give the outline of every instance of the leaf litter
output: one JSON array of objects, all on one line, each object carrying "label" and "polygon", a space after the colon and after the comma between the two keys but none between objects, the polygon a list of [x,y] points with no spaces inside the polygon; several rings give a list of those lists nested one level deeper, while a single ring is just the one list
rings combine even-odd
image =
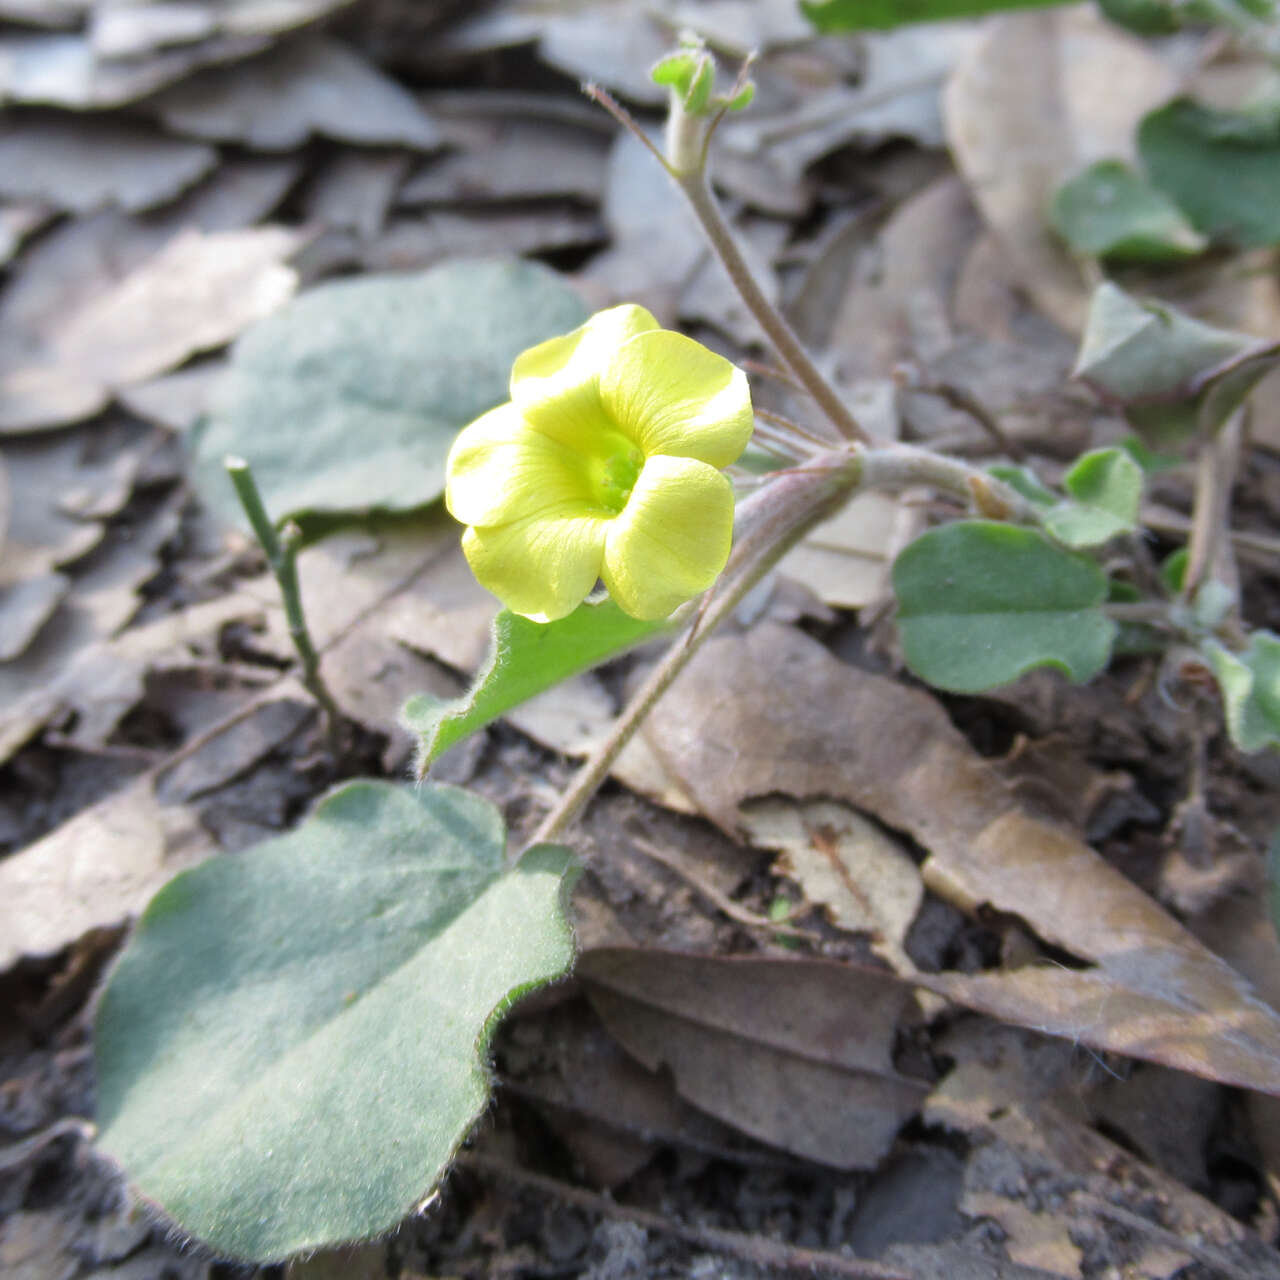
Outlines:
[{"label": "leaf litter", "polygon": [[[1136,118],[1170,92],[1170,62],[1081,13],[1054,13],[812,42],[792,5],[502,5],[480,15],[432,5],[433,40],[397,46],[394,6],[312,0],[205,5],[28,4],[0,1],[0,101],[13,102],[0,142],[12,150],[0,207],[0,416],[11,503],[0,560],[0,738],[27,836],[0,864],[7,974],[52,974],[68,947],[121,925],[179,867],[281,830],[328,781],[304,695],[278,671],[292,659],[276,595],[241,538],[215,525],[174,485],[159,432],[188,431],[216,400],[227,342],[256,317],[337,272],[421,269],[451,255],[547,254],[593,306],[636,299],[740,355],[757,337],[641,150],[572,94],[564,78],[592,77],[640,106],[658,101],[644,74],[677,25],[694,26],[730,52],[761,46],[759,109],[725,126],[718,178],[754,263],[871,423],[993,457],[1013,441],[1053,480],[1055,461],[1114,439],[1117,422],[1063,387],[1084,283],[1041,217],[1047,190],[1097,157],[1130,155]],[[1259,1185],[1277,1186],[1275,942],[1249,878],[1229,879],[1181,926],[1143,891],[1159,891],[1158,787],[1175,783],[1178,729],[1150,710],[1139,732],[1106,698],[1033,679],[951,712],[965,725],[1067,735],[1003,761],[980,758],[932,699],[864,668],[883,665],[884,639],[776,584],[753,633],[722,637],[702,694],[678,687],[614,768],[625,790],[600,798],[580,900],[589,1001],[528,1013],[496,1047],[510,1082],[600,1183],[685,1218],[712,1211],[738,1230],[867,1249],[916,1276],[1136,1274],[1280,1275],[1275,1258],[1238,1218],[1270,1235],[1263,1191],[1229,1216],[1220,1159],[1228,1109],[1255,1145]],[[483,660],[494,605],[467,574],[448,521],[432,512],[319,541],[302,556],[303,588],[334,694],[355,727],[348,769],[398,771],[410,748],[394,717],[407,692],[454,693]],[[528,819],[565,771],[544,749],[577,758],[601,738],[651,657],[643,651],[522,706],[441,763]],[[782,567],[831,606],[875,612],[891,556],[928,518],[911,497],[847,512]],[[84,1246],[95,1220],[5,1204],[0,1256],[47,1273],[68,1255],[205,1276],[211,1265],[139,1230],[100,1256]],[[1166,275],[1151,286],[1209,322],[1277,337],[1273,281],[1237,260]],[[382,1271],[487,1270],[513,1237],[512,1219],[468,1172],[446,1196],[488,1213],[488,1245],[454,1232],[367,1251]],[[691,1246],[605,1218],[592,1243],[568,1244],[543,1190],[536,1249],[566,1265],[688,1269]],[[789,731],[764,712],[776,670],[805,690],[779,769],[750,744]],[[914,1185],[924,1207],[893,1241],[876,1197]],[[502,1102],[481,1147],[511,1161],[510,1103]],[[1242,793],[1235,809],[1246,850],[1257,846],[1260,804]],[[836,1022],[865,1040],[828,1053],[814,1047]],[[653,1156],[671,1144],[687,1168],[656,1180]],[[190,273],[206,276],[209,303],[181,305]],[[1008,1042],[987,1015],[1041,1028]],[[705,1170],[733,1189],[707,1210]],[[864,1206],[863,1225],[832,1209],[829,1195]],[[1237,1107],[1214,1079],[1254,1086]],[[1257,439],[1275,447],[1262,400]]]}]

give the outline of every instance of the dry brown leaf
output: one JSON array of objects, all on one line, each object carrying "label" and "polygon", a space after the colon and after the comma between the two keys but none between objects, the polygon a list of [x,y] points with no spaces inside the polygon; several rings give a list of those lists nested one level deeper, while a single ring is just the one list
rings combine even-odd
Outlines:
[{"label": "dry brown leaf", "polygon": [[745,832],[755,847],[782,849],[773,870],[798,881],[808,901],[824,905],[834,923],[844,929],[872,934],[872,948],[902,974],[915,970],[903,947],[904,938],[923,900],[924,890],[918,869],[903,845],[848,807],[827,801],[796,802],[784,799],[751,800],[740,809]]},{"label": "dry brown leaf", "polygon": [[0,129],[0,195],[37,201],[59,209],[83,214],[109,204],[134,212],[169,201],[215,168],[218,153],[207,145],[172,139],[130,123],[101,119],[58,116],[13,120]]},{"label": "dry brown leaf", "polygon": [[1005,15],[992,21],[983,39],[957,67],[944,98],[948,136],[954,156],[975,200],[1026,288],[1046,315],[1073,335],[1082,327],[1088,295],[1081,273],[1047,225],[1046,211],[1058,186],[1095,160],[1110,157],[1124,159],[1133,155],[1134,126],[1143,114],[1166,101],[1177,89],[1175,73],[1142,42],[1105,21],[1091,9],[1077,8]]},{"label": "dry brown leaf", "polygon": [[212,840],[200,829],[192,812],[182,806],[164,807],[156,800],[151,777],[144,776],[68,821],[47,836],[0,863],[0,970],[27,956],[52,955],[92,929],[117,925],[142,908],[151,895],[176,872],[199,861],[212,850]]},{"label": "dry brown leaf", "polygon": [[650,1071],[668,1065],[682,1097],[734,1127],[781,1148],[838,1168],[871,1168],[883,1157],[899,1128],[917,1109],[925,1086],[896,1072],[891,1055],[897,1026],[912,1000],[907,987],[887,975],[825,962],[722,958],[620,948],[587,952],[576,969],[608,1031]]},{"label": "dry brown leaf", "polygon": [[99,59],[90,32],[0,33],[0,103],[11,100],[20,103],[50,105],[77,110],[113,107],[137,100],[174,81],[195,68],[248,56],[265,48],[270,41],[259,35],[225,35],[183,47],[163,50],[143,59]]},{"label": "dry brown leaf", "polygon": [[148,104],[172,131],[204,139],[239,143],[258,150],[289,150],[315,134],[363,145],[397,145],[428,151],[440,145],[439,129],[409,91],[382,73],[352,49],[332,38],[311,36],[282,45],[262,56],[237,65],[205,71],[162,93]]},{"label": "dry brown leaf", "polygon": [[397,200],[404,207],[464,201],[469,205],[484,202],[560,197],[598,203],[604,191],[607,138],[597,129],[555,120],[532,118],[524,113],[507,118],[491,117],[466,121],[469,136],[459,149],[429,162],[402,187]]},{"label": "dry brown leaf", "polygon": [[923,870],[926,885],[950,900],[972,908],[984,904],[1022,918],[1042,939],[1081,958],[1092,967],[1031,966],[1005,972],[930,975],[928,988],[1006,1020],[1227,1082],[1280,1094],[1280,1020],[1251,986],[1071,832],[1025,814],[995,767],[976,753],[929,695],[838,661],[816,642],[793,630],[765,624],[744,637],[720,637],[706,646],[651,715],[643,732],[669,772],[704,813],[728,832],[738,828],[742,801],[772,793],[842,800],[911,837],[929,852]]},{"label": "dry brown leaf", "polygon": [[224,345],[248,325],[272,311],[292,295],[297,283],[296,273],[283,262],[306,240],[304,233],[270,226],[236,231],[205,233],[193,229],[183,233],[117,284],[89,298],[75,312],[63,313],[47,347],[31,360],[0,373],[0,432],[21,432],[58,426],[101,408],[111,389],[163,374],[192,355]]},{"label": "dry brown leaf", "polygon": [[352,231],[366,240],[382,231],[388,213],[410,164],[409,156],[402,152],[370,152],[344,150],[321,169],[306,191],[305,206],[307,219],[329,228]]}]

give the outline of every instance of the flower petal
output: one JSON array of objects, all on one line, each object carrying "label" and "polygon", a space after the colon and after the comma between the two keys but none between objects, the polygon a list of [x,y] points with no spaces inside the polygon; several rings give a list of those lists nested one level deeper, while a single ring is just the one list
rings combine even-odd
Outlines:
[{"label": "flower petal", "polygon": [[609,523],[601,577],[622,610],[639,619],[659,619],[712,584],[725,565],[731,547],[734,512],[732,489],[728,479],[711,465],[693,459],[659,456],[647,460],[625,509]]},{"label": "flower petal", "polygon": [[572,513],[550,514],[544,512],[497,528],[473,527],[463,532],[462,547],[476,579],[513,612],[539,622],[555,621],[573,611],[589,594],[600,575],[608,519]]},{"label": "flower petal", "polygon": [[451,514],[463,524],[487,526],[506,524],[558,505],[589,502],[590,492],[582,456],[529,427],[514,405],[505,404],[481,416],[462,430],[452,446],[446,465],[446,504]]},{"label": "flower petal", "polygon": [[656,319],[643,307],[627,304],[599,312],[578,329],[530,348],[517,357],[509,384],[512,399],[532,427],[581,452],[590,452],[597,433],[609,425],[600,401],[599,378],[621,344],[637,334],[658,328]]},{"label": "flower petal", "polygon": [[647,456],[660,454],[697,459],[719,469],[739,458],[753,431],[753,413],[746,375],[729,361],[683,335],[671,331],[659,330],[638,333],[613,354],[600,378],[600,396],[605,410],[625,433],[635,439]]}]

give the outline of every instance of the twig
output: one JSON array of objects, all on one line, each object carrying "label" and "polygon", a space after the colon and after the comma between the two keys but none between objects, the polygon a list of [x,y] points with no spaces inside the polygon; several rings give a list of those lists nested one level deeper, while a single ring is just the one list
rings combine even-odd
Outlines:
[{"label": "twig", "polygon": [[756,406],[754,410],[756,418],[782,428],[787,432],[793,434],[810,443],[827,450],[839,442],[835,438],[825,437],[785,416]]},{"label": "twig", "polygon": [[0,1147],[0,1171],[5,1171],[19,1167],[52,1142],[64,1136],[73,1135],[84,1141],[91,1141],[96,1134],[96,1126],[86,1118],[71,1116],[60,1118],[45,1128],[17,1142]]},{"label": "twig", "polygon": [[685,1223],[651,1211],[618,1203],[609,1197],[477,1152],[460,1153],[457,1164],[476,1172],[513,1181],[586,1212],[634,1223],[654,1233],[672,1236],[699,1247],[726,1253],[763,1268],[850,1277],[856,1280],[912,1280],[909,1274],[873,1261],[857,1259],[831,1252],[790,1245],[762,1236]]},{"label": "twig", "polygon": [[894,371],[896,376],[901,371],[903,388],[940,399],[952,407],[965,413],[981,426],[998,447],[1014,461],[1025,461],[1026,452],[1020,443],[1010,437],[993,413],[978,399],[962,388],[951,384],[924,379],[916,367],[908,364],[902,364]]},{"label": "twig", "polygon": [[225,468],[252,528],[261,545],[280,589],[289,634],[301,663],[303,685],[321,707],[331,745],[336,743],[341,714],[319,672],[319,656],[312,641],[301,602],[296,563],[301,540],[301,530],[291,521],[278,533],[268,515],[248,462],[239,457],[227,456],[224,461]]},{"label": "twig", "polygon": [[1194,1258],[1228,1280],[1248,1280],[1260,1273],[1245,1270],[1235,1264],[1224,1250],[1198,1242],[1186,1236],[1177,1234],[1142,1216],[1090,1193],[1077,1191],[1070,1198],[1072,1209],[1106,1218]]},{"label": "twig", "polygon": [[676,640],[628,704],[610,732],[582,766],[536,832],[531,843],[554,841],[579,815],[608,774],[618,755],[665,691],[719,624],[731,614],[746,594],[805,532],[828,515],[858,484],[862,458],[838,450],[814,461],[810,466],[775,473],[771,484],[741,503],[739,518],[748,530],[737,542],[724,573],[708,595],[683,640]]},{"label": "twig", "polygon": [[716,256],[720,259],[742,300],[796,378],[844,438],[869,444],[873,439],[861,426],[835,390],[826,380],[811,359],[788,321],[765,295],[744,259],[711,191],[703,170],[673,175],[673,180],[682,192],[699,220]]},{"label": "twig", "polygon": [[735,921],[751,929],[783,934],[790,937],[813,940],[815,936],[812,932],[794,927],[788,922],[810,911],[812,904],[806,902],[779,920],[759,915],[745,908],[688,869],[647,839],[631,835],[631,843],[649,857],[683,880],[721,912]]}]

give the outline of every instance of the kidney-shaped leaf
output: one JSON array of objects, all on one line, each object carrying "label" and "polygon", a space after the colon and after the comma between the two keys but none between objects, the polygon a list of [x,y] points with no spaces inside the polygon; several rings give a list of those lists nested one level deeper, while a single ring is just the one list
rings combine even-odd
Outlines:
[{"label": "kidney-shaped leaf", "polygon": [[432,763],[446,750],[506,712],[556,684],[619,653],[669,626],[669,620],[641,621],[627,616],[611,598],[600,603],[584,604],[562,619],[543,625],[503,610],[495,617],[488,660],[476,676],[471,688],[458,699],[445,700],[423,692],[411,698],[402,711],[403,724],[420,737],[417,772],[423,778]]},{"label": "kidney-shaped leaf", "polygon": [[488,1099],[484,1049],[497,1016],[523,991],[561,976],[573,960],[572,934],[562,907],[570,854],[557,846],[538,846],[504,872],[502,819],[491,804],[460,790],[434,786],[415,791],[363,780],[331,791],[299,830],[234,857],[217,858],[175,878],[149,904],[104,993],[95,1024],[101,1146],[177,1224],[227,1256],[262,1261],[387,1231],[430,1191]]},{"label": "kidney-shaped leaf", "polygon": [[1064,486],[1073,500],[1045,513],[1044,524],[1059,541],[1072,548],[1098,546],[1119,534],[1136,529],[1143,484],[1143,471],[1129,453],[1119,447],[1090,451],[1077,460],[1064,477]]},{"label": "kidney-shaped leaf", "polygon": [[579,326],[587,316],[582,302],[551,270],[528,262],[461,261],[412,276],[369,277],[332,283],[308,292],[245,334],[237,344],[213,411],[197,437],[194,477],[207,501],[234,522],[244,520],[221,464],[228,453],[249,460],[272,518],[420,508],[443,492],[445,457],[459,428],[505,399],[512,362],[526,347]]},{"label": "kidney-shaped leaf", "polygon": [[893,583],[899,606],[898,619],[908,666],[923,680],[941,689],[968,694],[1007,683],[1037,666],[1054,666],[1079,683],[1089,679],[1107,665],[1116,628],[1100,607],[1107,595],[1107,577],[1093,561],[1062,549],[1036,531],[988,521],[958,521],[930,531],[913,541],[894,562]]}]

